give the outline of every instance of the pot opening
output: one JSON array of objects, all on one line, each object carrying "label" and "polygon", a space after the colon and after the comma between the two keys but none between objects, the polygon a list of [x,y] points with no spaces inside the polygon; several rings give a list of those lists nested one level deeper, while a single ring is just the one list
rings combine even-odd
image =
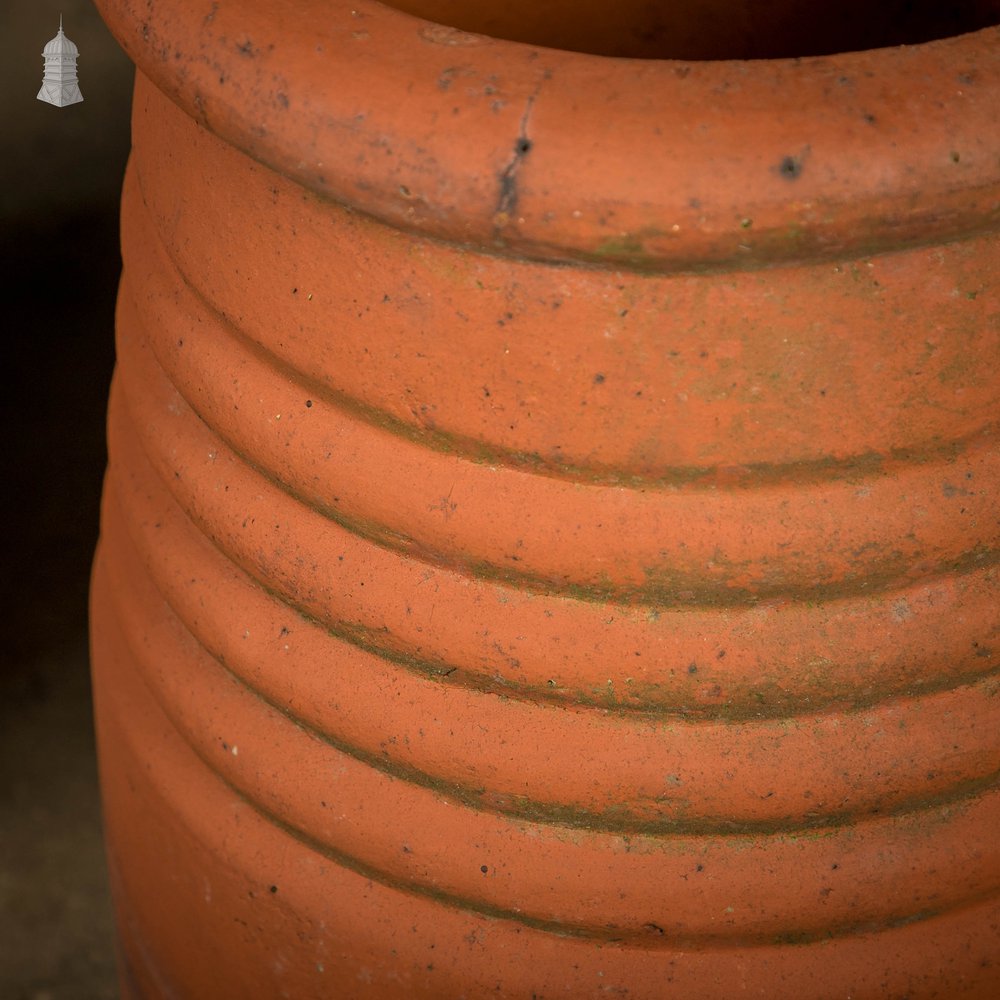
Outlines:
[{"label": "pot opening", "polygon": [[823,5],[812,0],[615,0],[443,0],[394,0],[390,6],[440,24],[503,39],[590,54],[636,58],[698,60],[781,58],[828,54],[926,42],[974,31],[1000,23],[1000,0],[883,0],[875,5],[869,0],[843,0]]}]

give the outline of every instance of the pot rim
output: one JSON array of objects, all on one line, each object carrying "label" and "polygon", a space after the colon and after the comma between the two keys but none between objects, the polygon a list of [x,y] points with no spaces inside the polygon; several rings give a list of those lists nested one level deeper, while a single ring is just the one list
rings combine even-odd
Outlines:
[{"label": "pot rim", "polygon": [[963,237],[999,226],[1000,218],[1000,26],[921,44],[822,56],[741,61],[636,60],[565,51],[478,35],[431,23],[372,0],[304,0],[277,8],[266,0],[160,0],[152,10],[140,0],[95,0],[103,17],[135,65],[194,119],[225,140],[324,199],[332,199],[400,229],[493,252],[556,262],[580,262],[651,271],[742,269],[793,261],[856,256]]}]

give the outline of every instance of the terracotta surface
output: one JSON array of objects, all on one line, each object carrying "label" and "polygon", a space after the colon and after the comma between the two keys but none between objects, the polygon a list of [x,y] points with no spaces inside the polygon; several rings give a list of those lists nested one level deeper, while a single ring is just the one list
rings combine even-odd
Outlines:
[{"label": "terracotta surface", "polygon": [[[164,997],[991,997],[1000,992],[1000,575],[997,570],[1000,395],[1000,29],[872,53],[743,62],[614,59],[474,36],[374,4],[229,2],[100,0],[102,12],[140,69],[122,214],[124,263],[109,430],[111,458],[91,611],[102,777],[127,997]],[[566,41],[583,50],[611,37],[596,28]],[[962,26],[978,27],[1000,11],[980,3]]]}]

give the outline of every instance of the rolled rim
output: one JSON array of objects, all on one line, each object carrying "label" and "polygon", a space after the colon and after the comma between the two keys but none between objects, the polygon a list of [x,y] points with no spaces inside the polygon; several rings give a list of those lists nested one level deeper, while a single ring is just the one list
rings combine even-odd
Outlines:
[{"label": "rolled rim", "polygon": [[160,0],[152,16],[140,0],[96,0],[103,16],[136,67],[204,127],[313,192],[415,233],[495,252],[537,259],[661,271],[756,267],[784,261],[866,254],[956,238],[998,226],[1000,216],[1000,26],[922,44],[795,59],[695,61],[626,59],[558,50],[476,35],[426,21],[373,1],[306,0],[280,8],[261,0]]}]

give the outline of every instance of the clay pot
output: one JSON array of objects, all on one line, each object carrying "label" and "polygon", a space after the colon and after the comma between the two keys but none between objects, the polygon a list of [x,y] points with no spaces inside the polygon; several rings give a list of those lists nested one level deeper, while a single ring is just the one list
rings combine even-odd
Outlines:
[{"label": "clay pot", "polygon": [[[444,26],[374,3],[175,0],[97,3],[139,69],[122,215],[124,260],[102,537],[93,583],[93,652],[103,791],[126,997],[216,997],[994,997],[1000,989],[1000,731],[998,521],[1000,358],[1000,30],[984,30],[903,47],[809,57],[831,32],[729,32],[745,9],[711,13],[717,47],[700,30],[652,32],[637,4],[616,4],[617,27],[544,5],[490,8]],[[981,27],[997,9],[981,3],[954,30]],[[552,47],[561,45],[663,59],[628,60]],[[407,7],[447,22],[444,5]]]}]

